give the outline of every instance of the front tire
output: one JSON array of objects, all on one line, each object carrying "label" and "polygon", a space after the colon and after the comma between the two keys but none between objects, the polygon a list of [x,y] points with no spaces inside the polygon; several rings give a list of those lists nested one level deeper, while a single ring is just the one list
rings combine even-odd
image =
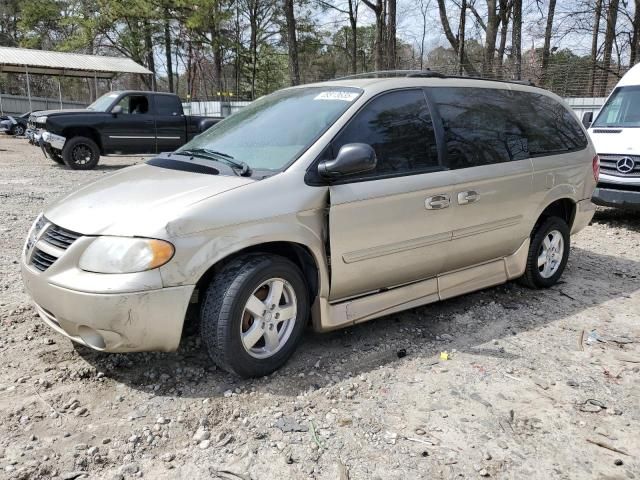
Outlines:
[{"label": "front tire", "polygon": [[548,288],[557,283],[565,268],[568,260],[570,247],[570,229],[566,222],[558,217],[549,217],[541,222],[534,231],[531,240],[525,272],[519,281],[524,285],[530,288]]},{"label": "front tire", "polygon": [[75,170],[89,170],[94,168],[98,163],[100,156],[100,151],[96,143],[92,140],[85,137],[78,136],[72,138],[66,142],[62,151],[62,158],[67,166]]},{"label": "front tire", "polygon": [[266,255],[244,255],[230,262],[217,272],[206,290],[201,309],[201,336],[208,354],[215,363],[225,370],[243,377],[258,377],[267,375],[281,367],[294,352],[301,337],[309,316],[309,298],[307,285],[302,274],[296,265],[284,257]]},{"label": "front tire", "polygon": [[23,136],[25,131],[25,130],[23,126],[18,124],[13,128],[13,135],[17,137],[19,136]]}]

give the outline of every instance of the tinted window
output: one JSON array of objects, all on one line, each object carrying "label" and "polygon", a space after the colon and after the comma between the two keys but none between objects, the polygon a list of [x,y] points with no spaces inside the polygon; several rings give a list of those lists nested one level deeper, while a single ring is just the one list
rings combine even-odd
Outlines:
[{"label": "tinted window", "polygon": [[182,113],[181,105],[178,98],[172,96],[166,95],[156,95],[154,99],[155,100],[156,114],[161,115],[178,115]]},{"label": "tinted window", "polygon": [[376,98],[366,105],[351,121],[331,145],[334,157],[342,146],[349,143],[365,143],[371,145],[375,150],[378,162],[375,170],[366,176],[377,175],[404,174],[438,168],[438,158],[433,125],[422,90],[407,90],[388,93]]},{"label": "tinted window", "polygon": [[587,146],[587,140],[574,115],[560,104],[547,96],[530,92],[474,88],[434,88],[429,91],[437,106],[443,123],[449,169],[457,169],[525,159],[529,157],[581,149]]}]

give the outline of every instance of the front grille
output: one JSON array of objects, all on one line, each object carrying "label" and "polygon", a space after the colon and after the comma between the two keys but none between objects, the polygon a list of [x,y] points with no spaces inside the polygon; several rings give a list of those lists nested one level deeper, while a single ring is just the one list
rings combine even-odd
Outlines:
[{"label": "front grille", "polygon": [[56,257],[48,254],[35,247],[31,259],[32,265],[37,269],[43,272],[49,268],[57,259]]},{"label": "front grille", "polygon": [[51,224],[42,238],[46,242],[61,249],[65,250],[70,247],[73,242],[78,239],[81,235],[53,224]]},{"label": "front grille", "polygon": [[[71,231],[51,223],[50,223],[40,237],[39,241],[52,246],[60,250],[67,250],[82,234]],[[58,258],[58,257],[44,251],[36,246],[34,246],[30,261],[31,265],[38,270],[43,272],[49,268]],[[31,247],[28,243],[27,251]]]},{"label": "front grille", "polygon": [[[599,156],[600,160],[600,171],[605,174],[624,177],[640,177],[640,156],[628,155],[612,155],[604,154]],[[633,169],[627,173],[620,172],[617,168],[618,161],[626,157],[631,158],[634,163]]]}]

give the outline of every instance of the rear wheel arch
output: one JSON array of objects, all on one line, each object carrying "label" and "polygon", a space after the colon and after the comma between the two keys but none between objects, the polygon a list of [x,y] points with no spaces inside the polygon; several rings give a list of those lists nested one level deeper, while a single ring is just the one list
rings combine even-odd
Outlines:
[{"label": "rear wheel arch", "polygon": [[540,213],[532,231],[532,236],[539,226],[550,217],[558,217],[565,221],[570,230],[570,232],[574,221],[576,213],[576,203],[571,198],[564,198],[558,199],[552,202]]}]

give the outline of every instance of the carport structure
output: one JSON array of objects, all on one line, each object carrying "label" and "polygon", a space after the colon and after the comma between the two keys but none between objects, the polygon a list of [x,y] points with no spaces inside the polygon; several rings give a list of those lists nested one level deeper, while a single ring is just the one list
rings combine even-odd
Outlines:
[{"label": "carport structure", "polygon": [[[7,47],[0,47],[0,73],[15,73],[26,74],[27,92],[31,111],[31,96],[30,75],[46,75],[57,76],[60,105],[62,109],[62,96],[60,80],[61,76],[74,77],[93,78],[97,89],[97,78],[110,80],[117,75],[129,73],[147,75],[152,75],[151,71],[129,58],[71,53]],[[2,99],[0,91],[0,111],[2,108]]]}]

